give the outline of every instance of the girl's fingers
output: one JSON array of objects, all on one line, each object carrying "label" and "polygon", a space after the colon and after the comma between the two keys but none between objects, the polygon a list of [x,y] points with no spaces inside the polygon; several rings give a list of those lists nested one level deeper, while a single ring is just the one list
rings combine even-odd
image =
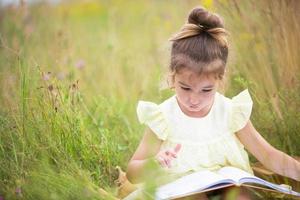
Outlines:
[{"label": "girl's fingers", "polygon": [[172,159],[175,158],[177,158],[177,154],[180,150],[181,148],[181,144],[177,144],[174,149],[175,150],[168,150],[164,153]]},{"label": "girl's fingers", "polygon": [[170,169],[171,165],[171,158],[170,160],[169,156],[163,155],[162,156],[158,156],[157,159],[158,161],[162,167],[169,167]]},{"label": "girl's fingers", "polygon": [[159,162],[162,167],[169,167],[170,169],[171,165],[171,161],[175,158],[177,158],[177,154],[180,150],[181,148],[181,144],[177,144],[173,150],[169,150],[162,152],[159,153],[157,157],[158,162]]},{"label": "girl's fingers", "polygon": [[181,144],[177,144],[173,150],[169,150],[165,151],[165,155],[170,156],[171,158],[174,157],[172,158],[177,158],[177,154],[180,150],[181,148]]},{"label": "girl's fingers", "polygon": [[171,161],[170,156],[163,156],[164,162],[167,168],[168,166],[170,169],[171,165]]},{"label": "girl's fingers", "polygon": [[171,162],[169,158],[165,158],[166,165],[169,169],[171,166]]},{"label": "girl's fingers", "polygon": [[169,156],[170,152],[171,151],[166,150],[168,151],[165,151],[165,155]]},{"label": "girl's fingers", "polygon": [[164,158],[160,156],[159,157],[158,155],[157,160],[162,167],[166,167],[167,165]]},{"label": "girl's fingers", "polygon": [[177,144],[174,149],[174,151],[176,154],[180,151],[181,147],[181,144]]},{"label": "girl's fingers", "polygon": [[171,158],[172,160],[172,158],[176,158],[177,156],[175,151],[171,150],[170,151],[166,151],[166,153],[165,154]]}]

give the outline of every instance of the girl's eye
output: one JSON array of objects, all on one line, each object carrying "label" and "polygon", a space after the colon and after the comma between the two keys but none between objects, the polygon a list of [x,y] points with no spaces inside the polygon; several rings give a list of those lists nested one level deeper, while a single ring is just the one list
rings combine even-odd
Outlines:
[{"label": "girl's eye", "polygon": [[209,92],[213,90],[211,89],[205,89],[201,91],[205,92]]},{"label": "girl's eye", "polygon": [[184,90],[188,90],[186,91],[190,90],[190,88],[180,87]]}]

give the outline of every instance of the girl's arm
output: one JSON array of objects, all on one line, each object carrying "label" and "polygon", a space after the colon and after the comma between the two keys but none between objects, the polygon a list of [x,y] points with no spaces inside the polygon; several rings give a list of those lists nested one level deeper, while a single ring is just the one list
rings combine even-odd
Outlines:
[{"label": "girl's arm", "polygon": [[278,174],[300,181],[300,162],[299,162],[283,152],[278,150],[269,144],[256,130],[252,124],[250,120],[249,120],[245,127],[239,131],[238,130],[237,136],[246,149],[251,153],[266,167],[272,171]]},{"label": "girl's arm", "polygon": [[159,151],[160,147],[162,143],[162,140],[158,139],[156,135],[153,133],[151,129],[147,127],[145,131],[144,135],[137,149],[129,162],[127,169],[127,177],[129,181],[133,183],[137,183],[142,181],[144,180],[145,170],[147,164]]}]

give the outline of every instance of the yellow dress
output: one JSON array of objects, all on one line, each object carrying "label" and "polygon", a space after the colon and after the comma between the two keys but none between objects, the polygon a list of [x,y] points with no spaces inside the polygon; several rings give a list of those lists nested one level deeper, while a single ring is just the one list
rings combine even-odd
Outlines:
[{"label": "yellow dress", "polygon": [[174,174],[185,174],[189,172],[203,170],[217,170],[225,166],[233,166],[249,172],[253,174],[249,161],[248,155],[243,145],[236,136],[236,132],[243,128],[249,120],[253,102],[247,89],[230,99],[217,92],[215,95],[214,102],[208,114],[202,118],[190,117],[181,111],[175,94],[158,105],[152,102],[144,101],[139,101],[137,107],[137,115],[140,122],[147,125],[155,133],[159,139],[164,140],[160,149],[173,149],[179,143],[181,147],[176,159],[173,160],[171,168],[167,168],[167,173]]},{"label": "yellow dress", "polygon": [[[182,112],[177,101],[176,94],[170,97],[160,104],[156,104],[148,101],[139,101],[137,107],[137,114],[139,122],[148,126],[156,135],[159,139],[163,140],[161,150],[173,149],[177,144],[181,144],[181,148],[177,155],[177,158],[172,161],[171,168],[164,168],[166,176],[172,178],[187,174],[195,171],[208,170],[217,170],[225,166],[233,166],[241,169],[253,174],[249,161],[248,155],[243,145],[236,136],[236,132],[243,128],[249,120],[251,114],[253,102],[247,89],[230,99],[217,92],[214,98],[214,102],[209,112],[205,117],[199,118],[191,117]],[[143,183],[141,183],[137,190],[128,195],[124,200],[139,199],[143,199]]]}]

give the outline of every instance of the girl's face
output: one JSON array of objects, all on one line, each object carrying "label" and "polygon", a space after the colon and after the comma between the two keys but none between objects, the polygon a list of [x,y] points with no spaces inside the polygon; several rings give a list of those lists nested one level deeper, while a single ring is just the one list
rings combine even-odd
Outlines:
[{"label": "girl's face", "polygon": [[174,81],[174,86],[178,104],[183,112],[189,116],[194,117],[203,117],[209,112],[212,105],[214,101],[214,97],[217,90],[218,84],[218,80],[212,75],[206,76],[208,75],[198,75],[190,69],[185,68],[179,71],[181,72],[175,74]]}]

